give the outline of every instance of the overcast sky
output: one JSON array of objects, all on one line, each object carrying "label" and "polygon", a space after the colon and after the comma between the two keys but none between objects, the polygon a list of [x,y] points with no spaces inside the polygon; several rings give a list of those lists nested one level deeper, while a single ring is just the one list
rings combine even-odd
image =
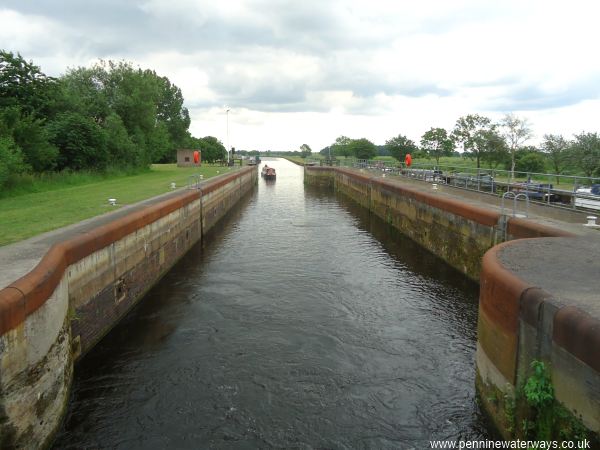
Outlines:
[{"label": "overcast sky", "polygon": [[583,131],[600,131],[600,83],[599,32],[600,2],[591,1],[375,0],[85,0],[0,0],[0,48],[20,53],[54,77],[64,73],[70,67],[89,66],[99,59],[123,59],[166,76],[181,88],[192,119],[191,132],[198,137],[212,134],[227,145],[227,107],[229,111],[229,145],[242,149],[296,150],[304,142],[317,151],[343,135],[368,138],[378,145],[401,133],[416,141],[432,126],[452,129],[457,118],[470,113],[484,114],[497,121],[508,111],[529,119],[536,136],[532,143],[539,141],[546,132],[568,136]]}]

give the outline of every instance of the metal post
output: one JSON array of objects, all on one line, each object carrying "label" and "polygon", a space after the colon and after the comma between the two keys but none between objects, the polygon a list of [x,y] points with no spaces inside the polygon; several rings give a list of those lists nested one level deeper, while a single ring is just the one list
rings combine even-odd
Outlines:
[{"label": "metal post", "polygon": [[227,166],[229,166],[229,150],[230,152],[229,145],[229,131],[228,120],[228,116],[230,109],[227,109],[226,112],[226,123],[227,145],[227,149],[226,147],[227,155]]}]

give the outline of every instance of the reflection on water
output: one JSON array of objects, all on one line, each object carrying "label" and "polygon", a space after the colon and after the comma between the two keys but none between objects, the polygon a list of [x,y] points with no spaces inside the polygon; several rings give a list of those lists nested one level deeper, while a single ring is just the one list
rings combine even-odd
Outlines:
[{"label": "reflection on water", "polygon": [[475,439],[487,435],[474,400],[474,364],[478,287],[352,202],[325,191],[303,187],[302,169],[284,160],[267,160],[278,171],[275,183],[259,179],[258,194],[250,197],[201,245],[195,247],[148,295],[141,304],[78,365],[69,415],[55,448],[427,448],[427,439]]}]

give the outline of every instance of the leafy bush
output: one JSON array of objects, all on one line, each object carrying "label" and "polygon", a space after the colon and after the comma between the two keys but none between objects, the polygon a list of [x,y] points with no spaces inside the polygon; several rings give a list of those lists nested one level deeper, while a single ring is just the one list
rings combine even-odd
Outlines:
[{"label": "leafy bush", "polygon": [[88,169],[103,169],[108,165],[109,157],[106,142],[106,134],[102,128],[96,124],[93,120],[78,113],[68,112],[57,115],[56,119],[49,123],[48,127],[51,137],[51,141],[60,151],[57,163],[57,169],[71,168],[75,170]]},{"label": "leafy bush", "polygon": [[545,173],[545,158],[543,154],[537,153],[527,153],[517,158],[515,164],[515,170],[519,172],[524,172]]},{"label": "leafy bush", "polygon": [[11,175],[20,173],[24,170],[26,166],[24,163],[21,151],[12,138],[4,136],[5,137],[0,137],[0,187],[4,187],[7,185]]}]

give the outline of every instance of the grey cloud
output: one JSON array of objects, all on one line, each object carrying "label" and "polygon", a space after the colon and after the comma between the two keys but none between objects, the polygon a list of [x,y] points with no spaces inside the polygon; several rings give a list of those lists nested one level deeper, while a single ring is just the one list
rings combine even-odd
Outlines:
[{"label": "grey cloud", "polygon": [[502,76],[504,77],[495,78],[484,80],[470,81],[462,84],[459,86],[466,88],[496,87],[506,87],[513,88],[519,83],[519,79],[515,76]]},{"label": "grey cloud", "polygon": [[210,77],[210,87],[222,97],[227,104],[244,106],[263,111],[326,111],[334,105],[324,105],[319,100],[320,95],[312,96],[317,99],[309,103],[307,100],[309,92],[344,91],[351,91],[354,97],[360,100],[359,106],[353,108],[350,112],[360,114],[374,112],[374,97],[379,94],[419,97],[430,94],[441,95],[449,95],[448,91],[431,84],[401,81],[395,83],[368,72],[367,70],[359,71],[353,69],[345,73],[332,73],[324,79],[319,77],[315,79],[291,80],[286,78],[267,74],[259,79],[247,76],[242,73],[234,73],[226,76],[214,74]]},{"label": "grey cloud", "polygon": [[[334,91],[351,91],[357,100],[350,113],[375,114],[379,108],[374,100],[375,95],[418,97],[427,95],[450,96],[454,91],[432,81],[412,77],[410,61],[402,78],[390,73],[375,73],[368,65],[372,50],[384,48],[395,38],[414,32],[441,33],[466,23],[480,22],[511,11],[498,6],[491,12],[489,6],[474,2],[455,14],[437,13],[433,11],[412,23],[406,22],[395,28],[395,16],[378,18],[378,23],[370,21],[358,22],[342,1],[255,0],[247,2],[248,10],[233,16],[224,16],[212,10],[162,15],[149,8],[146,0],[88,0],[4,0],[1,7],[49,18],[68,30],[69,42],[61,42],[64,48],[54,49],[56,53],[81,55],[81,60],[105,58],[138,60],[161,51],[177,52],[209,73],[209,87],[218,95],[218,100],[206,102],[195,98],[189,107],[208,108],[225,104],[247,107],[262,111],[325,111],[329,107],[320,100],[319,92]],[[455,90],[483,87],[498,87],[508,90],[508,94],[489,103],[488,109],[503,111],[510,110],[541,109],[570,105],[599,94],[600,78],[557,93],[546,93],[537,86],[519,86],[517,78],[500,78],[464,84]],[[280,54],[309,56],[319,67],[318,73],[298,79],[273,66],[273,54]],[[51,48],[39,46],[37,54],[27,54],[27,58],[47,57]],[[257,68],[255,75],[248,75],[243,66]]]},{"label": "grey cloud", "polygon": [[594,78],[590,78],[578,84],[570,86],[565,86],[561,91],[556,91],[548,92],[536,85],[519,86],[508,90],[506,95],[489,103],[486,108],[495,111],[541,110],[547,109],[564,107],[574,105],[588,99],[596,98],[600,98],[600,74]]},{"label": "grey cloud", "polygon": [[354,73],[348,76],[336,74],[327,80],[324,80],[319,86],[320,89],[340,90],[348,90],[353,92],[356,96],[368,98],[380,94],[391,96],[399,95],[409,97],[422,97],[428,95],[446,96],[451,94],[451,91],[440,87],[432,83],[402,80],[394,81],[378,75],[365,71],[360,73]]},{"label": "grey cloud", "polygon": [[[146,1],[126,1],[110,0],[102,1],[50,0],[37,2],[32,0],[5,0],[2,6],[26,14],[33,14],[48,17],[67,28],[80,30],[80,40],[70,43],[74,48],[83,46],[96,56],[113,53],[124,55],[173,49],[185,53],[201,48],[214,50],[262,46],[322,54],[333,50],[345,48],[368,48],[390,40],[387,36],[372,37],[369,32],[348,28],[340,19],[336,2],[299,2],[290,0],[275,2],[260,0],[248,3],[250,12],[237,16],[225,17],[214,13],[200,21],[196,11],[176,16],[155,14],[152,10],[144,7]],[[261,20],[254,20],[252,15],[257,16]]]}]

